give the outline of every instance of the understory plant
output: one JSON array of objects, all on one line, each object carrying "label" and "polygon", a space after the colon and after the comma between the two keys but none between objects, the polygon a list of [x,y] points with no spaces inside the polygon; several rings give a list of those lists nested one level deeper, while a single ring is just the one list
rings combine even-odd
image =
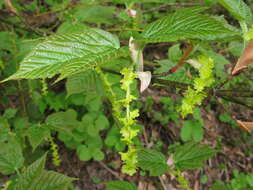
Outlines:
[{"label": "understory plant", "polygon": [[[71,182],[78,179],[69,177],[59,173],[45,170],[46,155],[50,154],[54,166],[58,168],[61,164],[61,157],[58,145],[60,140],[69,149],[74,150],[80,160],[86,162],[92,160],[101,161],[106,157],[105,150],[116,151],[122,160],[121,171],[126,174],[131,176],[141,171],[147,175],[154,176],[170,175],[175,177],[180,187],[190,190],[190,182],[184,176],[183,171],[202,168],[205,162],[218,152],[217,148],[200,143],[204,137],[204,124],[199,107],[210,100],[221,98],[237,103],[241,102],[235,98],[238,94],[229,89],[234,82],[234,78],[247,68],[252,61],[253,39],[252,31],[253,17],[249,6],[243,0],[216,0],[238,23],[239,28],[229,24],[225,18],[219,15],[209,14],[212,3],[207,3],[201,6],[194,6],[172,10],[170,14],[146,17],[145,12],[141,10],[139,4],[151,3],[154,1],[143,0],[139,2],[133,0],[123,1],[102,1],[126,9],[117,17],[125,24],[120,29],[103,27],[112,22],[109,9],[95,1],[84,1],[87,8],[75,10],[72,16],[68,11],[68,1],[64,1],[60,10],[64,10],[61,17],[70,19],[74,15],[79,21],[73,24],[68,20],[58,27],[55,33],[44,33],[40,30],[35,31],[46,35],[29,41],[30,46],[20,52],[22,60],[16,73],[6,71],[1,79],[1,85],[9,84],[16,79],[19,90],[23,88],[20,79],[26,79],[30,90],[28,94],[31,104],[26,105],[24,94],[20,97],[24,113],[31,112],[32,117],[16,117],[19,111],[13,108],[7,109],[0,118],[0,143],[3,147],[0,151],[0,172],[5,175],[13,175],[3,186],[3,190],[22,190],[33,189],[58,190],[71,188]],[[171,121],[178,123],[181,116],[183,123],[180,135],[183,142],[167,146],[167,152],[149,147],[140,137],[146,128],[137,121],[142,117],[141,109],[148,110],[153,117],[154,121],[166,125]],[[175,94],[183,96],[175,104],[172,97],[164,97],[160,99],[165,116],[153,110],[151,106],[137,104],[147,91],[149,87],[173,88]],[[233,42],[239,42],[242,48],[237,62],[229,74],[225,70],[226,59],[213,48],[213,44],[223,46]],[[162,44],[170,44],[165,60],[154,61],[147,55],[148,49],[151,45]],[[106,184],[108,190],[122,189],[129,190],[137,190],[136,184],[124,181],[111,181]],[[252,123],[238,120],[233,116],[238,125],[248,132],[253,130]],[[63,83],[67,91],[55,93],[50,89]],[[41,156],[38,160],[33,159],[25,161],[25,155],[34,153]],[[38,148],[42,145],[47,146],[50,153],[41,153]],[[84,10],[93,12],[97,17],[89,17]],[[52,6],[61,6],[51,1],[46,1]],[[99,14],[100,7],[104,12],[104,17]],[[245,91],[238,95],[250,96]],[[90,25],[83,24],[84,21],[95,23]],[[14,7],[9,4],[11,10],[15,12]]]}]

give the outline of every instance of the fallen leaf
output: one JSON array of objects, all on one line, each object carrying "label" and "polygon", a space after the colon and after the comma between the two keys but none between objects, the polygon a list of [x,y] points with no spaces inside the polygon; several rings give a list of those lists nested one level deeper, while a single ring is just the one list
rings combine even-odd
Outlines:
[{"label": "fallen leaf", "polygon": [[253,63],[253,41],[250,41],[244,50],[241,56],[238,60],[232,72],[232,76],[234,76],[238,74],[245,69],[249,67],[247,66],[251,63]]},{"label": "fallen leaf", "polygon": [[236,120],[238,126],[242,128],[244,130],[248,132],[253,131],[253,122],[245,122],[238,120]]}]

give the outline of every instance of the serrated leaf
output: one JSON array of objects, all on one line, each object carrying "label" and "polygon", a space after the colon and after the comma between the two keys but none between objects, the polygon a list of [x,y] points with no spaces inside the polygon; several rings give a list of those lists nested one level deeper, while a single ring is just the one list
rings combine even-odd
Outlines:
[{"label": "serrated leaf", "polygon": [[106,183],[106,190],[137,190],[137,189],[136,185],[130,182],[124,181],[114,180],[116,181],[110,181]]},{"label": "serrated leaf", "polygon": [[29,55],[22,61],[19,69],[16,73],[5,80],[18,79],[24,78],[28,79],[43,78],[50,78],[57,74],[61,74],[58,80],[65,78],[74,74],[88,70],[93,68],[97,65],[105,62],[119,56],[121,51],[119,42],[118,38],[111,34],[105,31],[98,29],[94,28],[90,28],[82,32],[77,33],[61,34],[51,36],[41,43],[39,43]]},{"label": "serrated leaf", "polygon": [[175,166],[177,169],[182,170],[192,169],[199,168],[203,166],[203,162],[207,160],[213,156],[217,151],[210,148],[206,145],[199,145],[195,143],[191,142],[190,142],[183,145],[177,147],[174,154],[173,153],[173,158]]},{"label": "serrated leaf", "polygon": [[30,143],[33,149],[33,151],[48,137],[50,136],[50,131],[47,125],[34,125],[30,127],[29,127],[27,131],[27,135]]},{"label": "serrated leaf", "polygon": [[15,187],[16,190],[21,190],[28,186],[28,185],[32,183],[33,179],[40,174],[43,170],[46,160],[46,154],[43,156],[28,167],[22,175],[20,176],[18,181],[19,181]]},{"label": "serrated leaf", "polygon": [[1,149],[0,150],[0,172],[6,175],[11,174],[13,173],[23,165],[24,161],[21,145],[20,145],[15,137],[10,137],[7,142],[1,142],[0,145]]},{"label": "serrated leaf", "polygon": [[250,8],[245,4],[243,0],[219,0],[219,3],[225,7],[237,20],[242,21],[252,21],[252,14]]},{"label": "serrated leaf", "polygon": [[156,21],[148,25],[144,30],[140,37],[139,41],[143,41],[147,43],[167,42],[171,42],[181,40],[191,39],[208,40],[223,40],[227,37],[232,37],[238,35],[238,32],[233,31],[229,27],[225,26],[223,22],[219,21],[216,19],[204,14],[199,13],[207,8],[200,7],[195,7],[193,8],[185,8]]},{"label": "serrated leaf", "polygon": [[24,173],[21,174],[18,178],[18,183],[14,186],[14,190],[26,190],[30,189],[43,190],[67,190],[67,185],[71,183],[70,182],[74,180],[74,179],[56,172],[52,171],[47,171],[43,169],[45,164],[46,159],[46,155],[43,156],[43,157],[36,161],[26,169]]},{"label": "serrated leaf", "polygon": [[143,169],[145,170],[149,170],[151,176],[158,176],[164,173],[168,170],[168,166],[165,159],[165,156],[161,153],[154,150],[148,149],[143,149],[139,151],[138,152],[138,166]]},{"label": "serrated leaf", "polygon": [[68,96],[79,93],[94,93],[98,95],[102,95],[103,93],[103,85],[101,80],[95,71],[90,70],[90,71],[79,73],[74,75],[67,78],[66,87],[67,92]]}]

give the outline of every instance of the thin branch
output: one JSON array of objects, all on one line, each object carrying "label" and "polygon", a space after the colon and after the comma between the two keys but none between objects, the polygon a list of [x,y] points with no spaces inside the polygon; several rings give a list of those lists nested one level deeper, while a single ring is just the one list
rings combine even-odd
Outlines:
[{"label": "thin branch", "polygon": [[101,161],[98,161],[99,164],[108,171],[114,176],[118,179],[123,181],[123,178],[121,177],[114,171],[107,166]]},{"label": "thin branch", "polygon": [[163,180],[161,176],[159,176],[159,179],[161,183],[164,190],[169,190]]},{"label": "thin branch", "polygon": [[169,70],[169,71],[159,74],[155,75],[152,76],[155,77],[155,78],[169,75],[175,73],[175,72],[186,64],[186,62],[185,62],[187,57],[190,55],[193,49],[193,48],[192,44],[188,44],[186,49],[184,51],[183,57],[182,55],[177,65]]}]

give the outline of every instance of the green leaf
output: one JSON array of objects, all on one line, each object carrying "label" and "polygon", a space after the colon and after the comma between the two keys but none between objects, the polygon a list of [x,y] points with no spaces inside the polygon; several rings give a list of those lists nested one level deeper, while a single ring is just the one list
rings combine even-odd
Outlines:
[{"label": "green leaf", "polygon": [[103,93],[103,85],[101,80],[95,71],[91,70],[91,71],[84,72],[76,74],[67,78],[66,87],[67,92],[68,96],[79,93],[95,93],[98,95],[104,94]]},{"label": "green leaf", "polygon": [[74,15],[75,18],[78,19],[79,22],[100,23],[109,24],[113,24],[113,21],[115,21],[115,18],[113,18],[113,15],[115,11],[113,6],[108,6],[92,5],[88,5],[88,7],[85,3],[85,5],[77,7],[75,10],[76,11]]},{"label": "green leaf", "polygon": [[7,109],[6,109],[3,116],[7,118],[7,119],[11,119],[11,118],[15,117],[16,114],[18,110],[13,108],[9,108]]},{"label": "green leaf", "polygon": [[31,145],[32,145],[33,151],[48,137],[50,136],[50,131],[47,125],[43,125],[37,124],[39,125],[34,125],[28,128],[27,133],[28,138]]},{"label": "green leaf", "polygon": [[65,112],[57,112],[52,114],[48,116],[46,120],[46,124],[52,126],[52,130],[53,129],[59,132],[63,132],[67,133],[71,135],[72,133],[73,128],[79,125],[80,123],[80,122],[76,120],[77,114],[75,110],[70,109]]},{"label": "green leaf", "polygon": [[26,169],[24,173],[21,174],[18,178],[18,183],[15,185],[14,190],[26,190],[30,189],[43,190],[67,190],[67,187],[74,179],[56,172],[51,171],[47,171],[43,169],[45,164],[46,159],[46,155],[43,156],[43,157],[36,161]]},{"label": "green leaf", "polygon": [[54,35],[49,37],[43,42],[38,44],[30,54],[22,61],[19,69],[16,73],[5,80],[17,79],[24,78],[28,79],[43,78],[50,78],[57,74],[61,74],[57,80],[60,80],[74,74],[82,72],[93,68],[97,65],[108,61],[120,55],[120,46],[118,38],[111,34],[105,31],[98,29],[94,28],[90,28],[80,33],[75,33]]},{"label": "green leaf", "polygon": [[180,44],[176,44],[176,45],[171,46],[168,51],[168,56],[170,61],[174,62],[178,62],[180,59],[182,55],[182,52],[180,48]]},{"label": "green leaf", "polygon": [[23,166],[24,160],[23,156],[22,151],[21,145],[20,145],[15,137],[10,137],[7,142],[1,142],[0,145],[1,149],[0,150],[0,172],[6,175],[14,173],[16,170]]},{"label": "green leaf", "polygon": [[201,123],[197,122],[195,122],[193,127],[192,134],[193,138],[195,142],[199,142],[203,139],[204,131],[202,126]]},{"label": "green leaf", "polygon": [[210,190],[231,190],[231,189],[227,187],[224,183],[220,181],[216,181],[211,187]]},{"label": "green leaf", "polygon": [[235,18],[240,21],[252,21],[252,14],[250,9],[247,5],[243,0],[219,0],[219,3],[225,7],[234,17]]},{"label": "green leaf", "polygon": [[154,150],[147,149],[143,149],[139,151],[138,152],[138,166],[143,169],[145,170],[149,170],[151,176],[158,176],[165,173],[168,169],[168,166],[165,159],[165,156],[161,153]]},{"label": "green leaf", "polygon": [[170,42],[181,40],[191,39],[208,40],[223,40],[227,37],[233,37],[239,34],[228,27],[224,25],[224,23],[216,19],[204,14],[199,13],[207,8],[200,7],[195,7],[193,8],[186,8],[178,11],[165,17],[150,24],[146,27],[140,37],[139,41],[143,41],[147,43]]},{"label": "green leaf", "polygon": [[137,188],[135,184],[130,182],[116,180],[114,181],[110,181],[106,183],[106,190],[137,190]]},{"label": "green leaf", "polygon": [[100,114],[96,120],[95,122],[95,126],[99,129],[102,130],[108,128],[110,124],[106,116],[102,114]]},{"label": "green leaf", "polygon": [[77,149],[77,153],[80,159],[80,160],[85,161],[87,161],[91,159],[92,158],[92,154],[87,146],[83,145],[79,145]]},{"label": "green leaf", "polygon": [[99,161],[104,159],[104,155],[105,156],[103,152],[99,149],[94,149],[96,150],[93,149],[92,155],[94,159],[95,160]]},{"label": "green leaf", "polygon": [[0,117],[0,142],[6,142],[4,141],[8,140],[10,133],[10,126],[7,119],[3,117]]},{"label": "green leaf", "polygon": [[183,145],[179,146],[175,149],[175,153],[173,155],[174,164],[177,169],[182,170],[192,169],[199,168],[203,166],[203,162],[207,160],[213,156],[217,151],[210,148],[206,145],[199,145],[195,143],[191,142],[190,142]]},{"label": "green leaf", "polygon": [[180,136],[183,141],[187,141],[191,140],[192,134],[192,120],[188,120],[184,122],[183,126],[180,131]]}]

